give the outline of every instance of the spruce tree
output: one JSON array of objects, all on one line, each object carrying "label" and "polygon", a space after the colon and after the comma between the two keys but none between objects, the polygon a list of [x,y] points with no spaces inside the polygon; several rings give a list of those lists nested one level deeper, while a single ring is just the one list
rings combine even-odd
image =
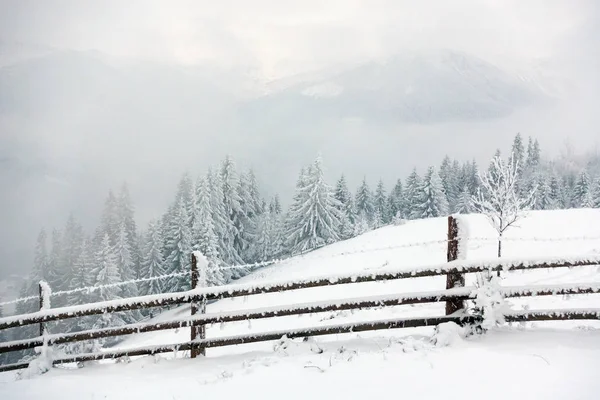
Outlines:
[{"label": "spruce tree", "polygon": [[[143,247],[141,266],[141,278],[148,279],[157,277],[165,274],[165,262],[162,247],[163,239],[160,224],[155,221],[151,221],[148,226]],[[149,295],[163,293],[165,284],[164,280],[156,279],[155,280],[145,281],[140,284],[140,290],[143,295]]]},{"label": "spruce tree", "polygon": [[600,208],[600,177],[595,180],[592,191],[591,189],[590,191],[591,195],[591,199],[590,206],[593,208]]},{"label": "spruce tree", "polygon": [[[137,272],[135,269],[135,265],[128,235],[128,230],[124,221],[122,222],[119,231],[116,243],[114,247],[114,251],[116,258],[116,262],[120,277],[123,282],[130,281],[134,281],[137,277]],[[131,283],[122,285],[120,288],[120,297],[125,298],[130,298],[138,296],[139,294],[137,283],[133,282]],[[132,323],[141,320],[141,314],[138,309],[123,313],[123,316],[127,322]]]},{"label": "spruce tree", "polygon": [[119,218],[119,229],[122,229],[122,225],[124,225],[128,244],[131,254],[133,265],[133,277],[138,278],[140,274],[140,244],[138,238],[137,226],[135,220],[135,210],[130,196],[129,189],[127,184],[123,184],[117,200],[117,211]]},{"label": "spruce tree", "polygon": [[[207,184],[207,188],[210,192],[210,203],[212,215],[213,226],[218,242],[218,251],[220,260],[226,265],[234,265],[234,253],[233,242],[227,234],[227,228],[229,224],[229,218],[226,214],[223,199],[223,189],[220,174],[214,173],[209,169],[206,179]],[[226,272],[226,276],[229,280],[230,273]]]},{"label": "spruce tree", "polygon": [[[513,141],[512,148],[512,153],[514,160],[518,163],[519,167],[519,171],[522,171],[525,164],[525,151],[521,134],[517,133]],[[520,176],[523,174],[520,172]]]},{"label": "spruce tree", "polygon": [[107,232],[103,238],[98,251],[95,256],[93,272],[92,272],[95,279],[95,286],[101,287],[95,291],[95,297],[97,301],[107,301],[121,298],[120,293],[121,291],[119,287],[109,286],[120,282],[121,278],[117,263],[117,257],[114,252],[113,246],[111,246],[109,234]]},{"label": "spruce tree", "polygon": [[405,215],[410,219],[414,219],[421,218],[421,197],[422,182],[415,168],[408,177],[406,181],[405,200],[406,198],[406,208]]},{"label": "spruce tree", "polygon": [[423,181],[421,192],[421,201],[418,207],[420,218],[440,217],[448,214],[448,204],[439,176],[433,167],[429,167]]},{"label": "spruce tree", "polygon": [[204,179],[200,179],[197,184],[197,191],[194,224],[192,231],[192,235],[194,243],[193,249],[202,253],[207,259],[209,263],[209,273],[207,273],[207,283],[211,286],[226,284],[226,278],[220,269],[220,264],[218,248],[218,239],[213,225],[211,203],[211,194],[207,183]]},{"label": "spruce tree", "polygon": [[354,203],[352,195],[347,186],[346,180],[344,175],[342,175],[336,184],[334,192],[334,196],[338,203],[339,211],[342,213],[340,221],[339,233],[341,239],[348,239],[354,235],[354,223],[355,217]]},{"label": "spruce tree", "polygon": [[276,194],[272,199],[269,205],[269,210],[273,213],[279,216],[282,212],[282,208],[280,202],[279,195]]},{"label": "spruce tree", "polygon": [[391,221],[391,219],[388,201],[384,183],[381,179],[378,183],[375,193],[374,200],[375,217],[374,220],[374,227],[380,227],[389,224]]},{"label": "spruce tree", "polygon": [[550,183],[546,174],[540,171],[535,174],[534,186],[529,190],[532,190],[534,194],[533,197],[533,208],[537,210],[547,210],[553,208],[553,202],[551,190]]},{"label": "spruce tree", "polygon": [[188,225],[189,218],[185,204],[182,199],[178,199],[175,208],[175,212],[172,216],[167,228],[166,243],[166,271],[168,274],[177,273],[183,273],[181,275],[170,278],[166,283],[165,290],[171,292],[186,290],[190,288],[189,276],[183,274],[190,269],[192,247],[191,240],[191,231]]},{"label": "spruce tree", "polygon": [[583,207],[587,195],[590,187],[590,181],[588,176],[585,170],[580,173],[578,177],[573,190],[572,202],[572,206],[576,208]]},{"label": "spruce tree", "polygon": [[[240,204],[241,200],[239,194],[238,188],[239,182],[234,162],[228,155],[221,164],[220,177],[222,186],[223,200],[223,205],[225,217],[225,228],[223,233],[226,243],[223,255],[223,260],[229,265],[244,264],[242,254],[247,246],[247,242],[243,236],[243,229],[242,224],[245,216]],[[245,271],[232,270],[232,276],[235,278]]]},{"label": "spruce tree", "polygon": [[405,217],[404,212],[405,205],[404,192],[402,182],[399,178],[389,195],[388,202],[389,213],[392,218],[399,218],[401,219]]},{"label": "spruce tree", "polygon": [[[110,238],[107,232],[103,238],[96,253],[95,258],[93,273],[95,277],[96,285],[100,287],[94,291],[94,298],[98,301],[105,301],[119,299],[121,291],[119,287],[109,286],[121,281],[116,257],[113,247],[110,243]],[[95,330],[110,327],[115,327],[125,325],[126,323],[122,313],[105,313],[93,319],[90,318],[90,323]],[[101,339],[97,341],[100,346],[108,341]]]},{"label": "spruce tree", "polygon": [[373,195],[367,183],[366,178],[364,178],[363,181],[357,191],[355,198],[355,208],[357,214],[362,214],[366,219],[369,226],[372,226],[375,214],[375,208],[373,200]]},{"label": "spruce tree", "polygon": [[[90,242],[87,238],[83,239],[80,254],[74,265],[73,272],[69,285],[69,290],[78,289],[92,286],[96,283],[94,275],[95,261]],[[94,317],[81,317],[70,320],[67,320],[67,332],[75,332],[91,329],[93,326]],[[73,305],[78,305],[87,304],[94,301],[94,292],[91,293],[87,291],[76,291],[68,295],[68,304]]]},{"label": "spruce tree", "polygon": [[106,199],[102,213],[100,227],[97,232],[95,240],[98,247],[106,234],[108,234],[111,245],[115,244],[120,224],[119,217],[118,202],[111,189]]},{"label": "spruce tree", "polygon": [[459,197],[458,177],[453,164],[447,155],[443,160],[440,169],[439,176],[441,180],[442,187],[449,205],[449,210],[454,210]]},{"label": "spruce tree", "polygon": [[39,280],[50,281],[50,261],[48,252],[47,247],[47,235],[45,229],[42,229],[39,234],[36,242],[34,254],[34,264],[33,269],[34,273]]},{"label": "spruce tree", "polygon": [[333,191],[327,184],[324,179],[320,158],[317,158],[305,176],[300,178],[294,201],[288,214],[286,236],[292,253],[298,253],[317,248],[339,240],[339,227],[341,214],[337,200],[333,197]]},{"label": "spruce tree", "polygon": [[474,209],[472,199],[472,195],[470,192],[469,187],[465,184],[459,195],[456,206],[455,211],[461,214],[468,214],[474,212]]},{"label": "spruce tree", "polygon": [[549,185],[549,192],[548,199],[549,197],[549,202],[546,209],[560,209],[565,208],[565,203],[563,189],[556,175],[551,177]]},{"label": "spruce tree", "polygon": [[[92,251],[91,244],[87,238],[82,243],[81,252],[74,266],[74,272],[69,283],[69,290],[80,288],[89,287],[95,285],[94,268],[94,255]],[[91,300],[90,295],[85,291],[80,291],[70,294],[68,302],[73,305],[89,303]]]}]

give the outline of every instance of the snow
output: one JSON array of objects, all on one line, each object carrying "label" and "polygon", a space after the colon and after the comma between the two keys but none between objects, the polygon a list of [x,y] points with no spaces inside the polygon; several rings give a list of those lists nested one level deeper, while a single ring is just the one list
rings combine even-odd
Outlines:
[{"label": "snow", "polygon": [[[59,399],[102,398],[116,399],[136,397],[149,399],[210,397],[231,398],[358,398],[384,396],[390,393],[399,393],[410,398],[464,399],[475,393],[484,393],[486,399],[526,398],[561,399],[565,398],[596,399],[600,382],[594,378],[600,367],[600,321],[571,321],[527,323],[525,330],[518,324],[493,328],[484,335],[466,336],[457,328],[447,323],[436,329],[429,327],[328,335],[305,341],[298,339],[207,349],[207,357],[192,360],[170,353],[160,356],[133,358],[131,363],[114,364],[109,361],[77,370],[56,368],[32,380],[15,381],[13,372],[0,374],[0,399],[54,398]],[[249,289],[265,284],[274,286],[295,280],[316,276],[336,281],[343,277],[359,277],[392,272],[424,271],[433,267],[441,271],[459,266],[496,266],[496,233],[483,215],[463,216],[470,236],[486,240],[474,240],[467,243],[466,259],[446,264],[447,218],[411,221],[399,226],[389,226],[259,270],[224,289],[208,288],[187,292],[183,295]],[[600,220],[600,210],[577,210],[530,212],[515,226],[506,230],[503,249],[507,262],[515,264],[559,260],[566,262],[587,260],[600,263],[600,229],[589,221]],[[444,292],[446,276],[439,276],[312,288],[226,299],[207,304],[207,316],[228,315],[257,309],[261,310],[339,303],[349,299],[404,297],[421,292]],[[324,326],[371,321],[433,317],[443,315],[444,303],[378,307],[352,311],[335,311],[243,321],[207,325],[207,340],[268,332],[282,332]],[[559,292],[566,288],[588,288],[596,291],[600,286],[598,266],[502,272],[501,287],[508,293],[546,290]],[[548,309],[566,313],[584,310],[597,313],[600,295],[592,293],[578,296],[547,296],[504,299],[510,308],[503,315],[508,316]],[[112,350],[120,350],[187,342],[190,337],[189,328],[129,335]],[[189,305],[164,312],[152,322],[165,322],[189,317]],[[475,274],[468,274],[466,288],[454,289],[471,291]],[[427,246],[410,246],[414,242],[428,242]],[[568,237],[585,237],[589,240],[569,240]],[[560,241],[541,240],[549,238],[564,238]]]}]

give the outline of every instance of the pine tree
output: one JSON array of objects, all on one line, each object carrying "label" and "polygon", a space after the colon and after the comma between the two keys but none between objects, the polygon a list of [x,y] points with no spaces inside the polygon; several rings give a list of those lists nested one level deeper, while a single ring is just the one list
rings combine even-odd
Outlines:
[{"label": "pine tree", "polygon": [[390,215],[394,218],[404,218],[404,203],[405,203],[403,186],[401,179],[398,179],[394,187],[389,195],[388,202],[388,206]]},{"label": "pine tree", "polygon": [[[223,260],[229,265],[243,264],[242,254],[248,245],[243,235],[243,229],[242,224],[245,217],[240,204],[241,200],[239,195],[238,188],[239,182],[233,160],[227,156],[221,166],[220,176],[222,185],[223,201],[223,205],[225,216],[225,228],[223,233],[225,242],[225,253],[222,253]],[[234,278],[239,277],[240,271],[236,270],[232,270],[232,275]]]},{"label": "pine tree", "polygon": [[[137,276],[129,239],[128,232],[125,222],[122,222],[119,231],[116,243],[114,247],[114,253],[116,257],[116,263],[120,277],[123,282],[136,280]],[[139,294],[137,283],[131,283],[120,286],[120,297],[125,298],[130,298],[138,296]],[[132,323],[141,320],[141,313],[137,310],[133,310],[122,314],[127,322]]]},{"label": "pine tree", "polygon": [[276,254],[276,244],[274,241],[276,237],[274,230],[275,228],[274,219],[276,215],[270,211],[268,211],[259,216],[257,220],[256,236],[252,246],[253,252],[257,261],[267,261],[275,258]]},{"label": "pine tree", "polygon": [[[70,281],[72,277],[74,265],[80,254],[82,243],[84,238],[83,229],[71,213],[68,219],[61,239],[59,259],[54,272],[56,279],[51,286],[55,291],[62,290],[67,290]],[[62,306],[67,304],[67,298],[62,296],[57,298],[54,302],[56,306]]]},{"label": "pine tree", "polygon": [[372,226],[375,214],[375,208],[373,200],[373,196],[371,191],[367,183],[366,178],[364,178],[362,183],[358,189],[355,198],[355,208],[357,214],[363,214],[367,221],[369,226]]},{"label": "pine tree", "polygon": [[530,136],[529,138],[527,150],[527,158],[525,164],[525,171],[531,171],[539,165],[540,161],[540,150],[539,143],[536,138],[535,142]]},{"label": "pine tree", "polygon": [[474,212],[474,209],[472,199],[472,195],[470,192],[469,187],[465,184],[461,191],[457,202],[455,212],[463,214],[468,214]]},{"label": "pine tree", "polygon": [[600,208],[600,177],[596,179],[592,190],[590,190],[591,195],[591,199],[590,206],[593,208]]},{"label": "pine tree", "polygon": [[373,228],[379,228],[390,223],[391,221],[390,211],[385,186],[382,180],[377,183],[377,187],[375,190],[375,194],[373,197],[373,207],[375,211],[373,222]]},{"label": "pine tree", "polygon": [[[80,255],[75,263],[73,276],[69,283],[69,289],[83,288],[92,286],[96,283],[93,275],[94,265],[94,254],[92,253],[91,244],[88,239],[84,239]],[[76,292],[69,296],[69,304],[85,304],[90,302],[90,297],[88,293],[84,291]]]},{"label": "pine tree", "polygon": [[555,175],[551,177],[549,185],[549,192],[548,196],[549,202],[546,208],[552,210],[555,209],[561,209],[565,207],[564,196],[563,189],[557,177]]},{"label": "pine tree", "polygon": [[65,267],[63,265],[64,260],[63,251],[63,245],[62,234],[59,229],[54,229],[52,233],[51,242],[51,248],[49,260],[49,269],[48,282],[52,288],[57,288],[63,286],[62,278],[63,278],[60,274],[61,271],[64,271]]},{"label": "pine tree", "polygon": [[533,208],[537,210],[544,210],[551,209],[553,201],[551,192],[550,183],[546,174],[540,171],[535,174],[534,179],[534,186],[528,189],[534,193]]},{"label": "pine tree", "polygon": [[334,192],[334,197],[337,201],[339,205],[338,207],[341,214],[339,230],[340,239],[346,239],[351,238],[354,234],[354,224],[355,216],[354,203],[352,195],[347,186],[345,176],[342,174],[336,185]]},{"label": "pine tree", "polygon": [[272,199],[269,205],[269,208],[270,212],[275,213],[273,214],[280,215],[282,212],[282,208],[280,202],[279,196],[276,194]]},{"label": "pine tree", "polygon": [[512,148],[512,152],[514,159],[520,167],[519,166],[520,175],[522,175],[522,169],[525,164],[525,151],[521,134],[517,133],[513,141]]},{"label": "pine tree", "polygon": [[130,196],[129,189],[127,184],[123,184],[117,202],[117,210],[119,222],[119,229],[122,229],[122,224],[124,226],[133,264],[133,277],[137,279],[141,273],[139,271],[140,267],[140,244],[138,238],[137,226],[135,220],[135,210]]},{"label": "pine tree", "polygon": [[36,277],[39,280],[49,281],[50,277],[50,262],[49,255],[47,249],[47,235],[45,229],[42,229],[39,234],[36,242],[34,256],[34,264],[33,271]]},{"label": "pine tree", "polygon": [[[84,288],[92,286],[96,283],[94,274],[95,262],[94,255],[92,252],[90,240],[84,238],[81,248],[80,254],[74,265],[73,274],[69,283],[69,290]],[[68,295],[68,304],[73,305],[78,305],[87,304],[94,301],[94,296],[86,291],[76,291]],[[73,332],[91,329],[93,325],[93,318],[87,317],[80,317],[68,322],[68,331]]]},{"label": "pine tree", "polygon": [[420,209],[421,203],[421,194],[422,182],[415,168],[412,172],[408,177],[406,181],[406,189],[405,193],[406,205],[406,209],[404,213],[409,219],[416,219],[421,217]]},{"label": "pine tree", "polygon": [[196,193],[195,222],[192,231],[192,235],[194,243],[193,249],[202,253],[207,259],[209,263],[209,268],[207,272],[207,283],[211,286],[221,285],[226,283],[226,277],[220,269],[220,264],[218,248],[218,239],[213,224],[211,204],[211,194],[207,182],[203,179],[198,180]]},{"label": "pine tree", "polygon": [[590,180],[585,170],[580,173],[580,174],[576,182],[573,192],[572,202],[572,206],[576,208],[583,207],[587,195],[590,187]]},{"label": "pine tree", "polygon": [[101,223],[96,235],[96,244],[99,245],[103,239],[105,234],[108,234],[111,245],[114,245],[116,241],[120,224],[119,221],[119,217],[118,202],[111,189],[104,204],[104,208],[101,217]]},{"label": "pine tree", "polygon": [[433,167],[430,166],[424,178],[421,190],[421,201],[419,207],[418,207],[420,218],[440,217],[448,214],[448,205],[439,176]]},{"label": "pine tree", "polygon": [[442,187],[448,203],[449,210],[454,210],[459,197],[458,177],[454,167],[449,157],[447,155],[442,162],[440,169],[439,176],[441,180]]},{"label": "pine tree", "polygon": [[95,286],[101,287],[94,292],[97,301],[107,301],[121,298],[120,293],[121,292],[120,288],[113,286],[109,286],[117,283],[121,281],[121,277],[119,271],[117,263],[117,258],[111,245],[108,233],[106,233],[103,238],[98,251],[95,256],[93,272],[92,273],[95,278]]},{"label": "pine tree", "polygon": [[172,216],[167,228],[166,247],[167,252],[166,261],[166,272],[170,274],[177,273],[183,274],[169,279],[165,287],[165,291],[172,292],[187,290],[190,288],[189,276],[185,276],[185,272],[190,270],[192,246],[191,241],[191,231],[188,225],[189,219],[184,201],[178,199],[175,208],[175,212]]},{"label": "pine tree", "polygon": [[321,163],[321,159],[317,158],[305,176],[299,179],[300,187],[297,188],[295,199],[288,214],[286,234],[290,249],[295,253],[311,250],[339,240],[339,227],[341,214],[337,200],[333,197],[333,190],[325,183]]},{"label": "pine tree", "polygon": [[[162,250],[163,237],[160,224],[152,220],[149,224],[144,243],[141,264],[141,278],[146,279],[156,278],[165,274],[165,262]],[[140,285],[140,290],[143,295],[149,295],[163,293],[165,284],[164,280],[156,279],[143,282]]]},{"label": "pine tree", "polygon": [[[95,277],[96,285],[100,287],[93,293],[97,301],[105,301],[119,299],[121,291],[119,287],[109,286],[121,281],[119,270],[117,264],[117,258],[111,245],[108,233],[105,233],[95,257],[93,274]],[[108,327],[115,327],[125,325],[126,323],[123,317],[122,313],[105,313],[91,321],[92,329],[96,330]],[[100,346],[107,341],[101,339],[97,341]]]}]

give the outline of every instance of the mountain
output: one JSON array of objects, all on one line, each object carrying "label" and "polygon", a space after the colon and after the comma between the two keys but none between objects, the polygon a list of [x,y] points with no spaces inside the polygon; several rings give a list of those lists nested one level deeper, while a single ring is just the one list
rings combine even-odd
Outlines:
[{"label": "mountain", "polygon": [[250,114],[262,109],[279,118],[285,118],[292,114],[315,118],[357,118],[364,120],[388,121],[426,124],[453,121],[469,121],[505,117],[527,106],[537,104],[547,100],[546,95],[535,85],[476,57],[456,51],[443,50],[434,52],[413,52],[394,56],[384,61],[370,61],[333,74],[294,84],[246,105]]}]

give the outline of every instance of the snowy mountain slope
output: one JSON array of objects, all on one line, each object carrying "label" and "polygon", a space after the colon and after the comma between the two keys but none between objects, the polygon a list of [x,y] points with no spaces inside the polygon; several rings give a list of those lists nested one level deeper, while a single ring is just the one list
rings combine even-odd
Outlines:
[{"label": "snowy mountain slope", "polygon": [[[389,226],[347,241],[334,244],[313,252],[264,269],[242,279],[239,283],[294,279],[357,272],[374,271],[385,266],[410,270],[420,266],[444,263],[446,255],[445,243],[372,251],[378,249],[428,241],[445,240],[446,218],[413,221],[401,226]],[[504,246],[506,256],[527,258],[582,255],[600,252],[600,230],[588,221],[600,218],[600,210],[573,210],[533,212],[508,234]],[[445,288],[445,277],[436,277],[351,285],[344,285],[254,296],[219,301],[208,306],[208,313],[366,296],[441,290]],[[289,329],[365,320],[401,317],[416,317],[442,315],[444,304],[389,307],[380,309],[349,312],[325,313],[299,317],[295,316],[209,326],[207,330],[207,337],[225,336],[282,329]],[[506,287],[530,284],[543,284],[600,282],[600,276],[596,266],[570,269],[542,270],[512,273],[502,282]],[[469,245],[468,259],[494,259],[496,252],[494,232],[482,215],[469,215],[470,237],[492,239],[487,241],[472,241]],[[559,298],[543,298],[511,301],[518,310],[526,303],[530,308],[593,307],[600,305],[600,295],[573,296],[568,303]],[[189,330],[147,333],[130,337],[120,344],[117,348],[130,348],[146,345],[179,343],[189,340]],[[217,349],[208,349],[209,356],[249,351],[251,349],[269,349],[272,344],[264,343]],[[163,321],[184,316],[190,311],[185,307],[164,313],[157,320]],[[590,239],[549,241],[539,240],[510,240],[518,238],[539,239],[585,237]],[[580,322],[566,323],[560,322],[561,326],[579,326]],[[381,336],[381,332],[361,334],[361,336]],[[416,332],[431,333],[430,328],[413,330]],[[473,276],[468,276],[467,284],[473,284]]]},{"label": "snowy mountain slope", "polygon": [[[531,324],[524,332],[518,327],[503,327],[480,337],[460,338],[457,330],[435,335],[438,346],[429,340],[434,328],[406,329],[320,337],[307,342],[287,341],[251,344],[207,350],[207,358],[171,360],[172,354],[138,358],[128,365],[105,362],[78,370],[55,370],[34,380],[14,381],[15,373],[0,374],[0,398],[9,400],[38,398],[59,399],[101,398],[122,399],[136,397],[150,399],[193,399],[200,393],[207,397],[264,399],[287,398],[361,398],[399,391],[410,398],[435,398],[462,399],[477,395],[489,399],[523,398],[542,399],[596,399],[600,384],[595,375],[600,366],[599,320]],[[410,270],[422,265],[445,263],[445,244],[440,243],[423,246],[408,246],[413,243],[445,240],[446,218],[413,221],[401,226],[386,227],[347,241],[338,243],[256,272],[241,282],[256,282],[370,271],[387,266]],[[600,210],[574,210],[533,212],[508,234],[504,247],[506,256],[533,259],[543,257],[600,254],[600,232],[592,221],[600,219]],[[444,278],[420,278],[383,283],[344,285],[218,301],[208,306],[208,313],[323,300],[444,289]],[[375,310],[318,314],[234,323],[207,327],[208,337],[375,319],[443,314],[442,304],[391,307]],[[531,271],[506,274],[503,285],[545,284],[575,282],[600,282],[598,267],[581,268]],[[469,237],[488,240],[472,240],[468,247],[467,259],[494,259],[496,250],[493,231],[485,218],[479,215],[468,215]],[[116,347],[124,348],[189,341],[189,328],[170,331],[132,335]],[[582,295],[567,299],[553,298],[527,299],[526,304],[511,302],[514,308],[525,306],[533,308],[599,307],[600,295]],[[154,320],[163,321],[188,316],[189,307],[181,307],[164,313]]]}]

